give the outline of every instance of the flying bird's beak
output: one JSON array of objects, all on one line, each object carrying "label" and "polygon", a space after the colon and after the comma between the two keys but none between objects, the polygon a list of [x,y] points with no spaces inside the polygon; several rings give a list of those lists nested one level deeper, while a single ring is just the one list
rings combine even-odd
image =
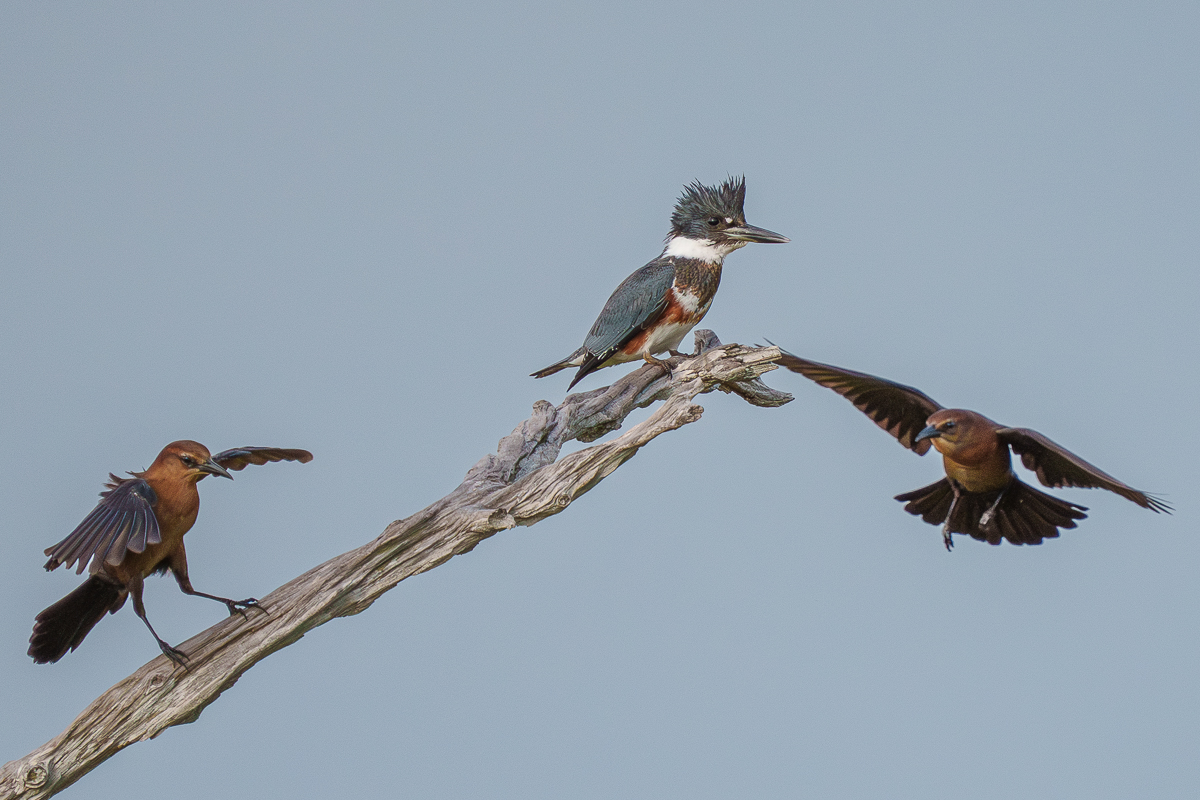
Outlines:
[{"label": "flying bird's beak", "polygon": [[764,243],[785,243],[790,242],[789,238],[777,233],[751,225],[742,225],[727,228],[722,231],[724,235],[732,239],[740,241]]},{"label": "flying bird's beak", "polygon": [[936,426],[930,425],[919,432],[919,433],[914,439],[914,444],[923,441],[923,440],[936,438],[941,436],[941,433]]},{"label": "flying bird's beak", "polygon": [[214,475],[227,478],[232,480],[233,476],[223,467],[211,459],[197,467],[200,471]]}]

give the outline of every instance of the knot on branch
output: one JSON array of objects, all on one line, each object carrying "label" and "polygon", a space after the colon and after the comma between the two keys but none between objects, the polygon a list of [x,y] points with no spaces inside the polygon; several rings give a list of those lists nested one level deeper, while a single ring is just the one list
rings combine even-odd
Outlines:
[{"label": "knot on branch", "polygon": [[49,770],[48,765],[41,763],[37,763],[27,769],[23,775],[22,780],[25,790],[38,789],[45,785],[49,778]]}]

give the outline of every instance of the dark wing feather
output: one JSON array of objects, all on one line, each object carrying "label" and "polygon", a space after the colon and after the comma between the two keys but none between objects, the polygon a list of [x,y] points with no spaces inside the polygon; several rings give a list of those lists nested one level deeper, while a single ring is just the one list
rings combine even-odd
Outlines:
[{"label": "dark wing feather", "polygon": [[154,509],[157,499],[155,492],[146,481],[139,479],[115,479],[108,484],[110,488],[101,494],[101,501],[68,537],[44,551],[50,558],[44,567],[51,571],[63,563],[69,568],[78,561],[77,573],[82,573],[93,556],[114,565],[122,561],[127,551],[142,553],[148,543],[157,543],[162,540]]},{"label": "dark wing feather", "polygon": [[923,456],[932,444],[927,439],[914,444],[915,437],[925,427],[928,417],[943,407],[938,403],[917,389],[874,376],[804,359],[784,350],[778,364],[836,392],[849,400],[880,427],[898,440],[901,445]]},{"label": "dark wing feather", "polygon": [[212,457],[213,461],[228,470],[239,471],[250,465],[260,465],[283,460],[304,463],[311,461],[313,457],[310,452],[300,449],[290,449],[267,447],[242,447],[219,452]]},{"label": "dark wing feather", "polygon": [[1021,428],[1003,428],[995,431],[1000,440],[1008,443],[1014,452],[1020,455],[1024,466],[1034,472],[1043,485],[1054,488],[1061,487],[1100,488],[1109,490],[1143,507],[1158,512],[1170,512],[1170,506],[1158,498],[1133,488],[1111,476],[1034,430]]},{"label": "dark wing feather", "polygon": [[593,325],[584,342],[585,349],[602,363],[615,351],[644,329],[662,313],[668,303],[668,292],[674,281],[675,267],[671,259],[656,259],[627,277],[612,294]]}]

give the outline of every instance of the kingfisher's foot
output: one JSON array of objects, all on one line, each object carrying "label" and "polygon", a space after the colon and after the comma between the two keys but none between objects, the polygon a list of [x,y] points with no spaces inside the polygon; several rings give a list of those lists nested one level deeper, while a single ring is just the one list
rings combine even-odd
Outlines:
[{"label": "kingfisher's foot", "polygon": [[649,364],[661,367],[664,369],[666,377],[670,378],[673,373],[673,366],[666,360],[660,359],[648,353],[643,356],[645,361]]}]

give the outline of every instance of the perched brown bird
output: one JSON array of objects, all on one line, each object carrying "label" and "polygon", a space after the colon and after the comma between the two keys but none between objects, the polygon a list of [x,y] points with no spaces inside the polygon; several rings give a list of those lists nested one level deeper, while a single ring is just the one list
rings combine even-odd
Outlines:
[{"label": "perched brown bird", "polygon": [[28,652],[36,663],[54,663],[70,650],[74,650],[106,612],[115,614],[132,594],[134,608],[168,658],[182,665],[187,656],[158,637],[146,615],[142,598],[144,578],[154,572],[173,572],[182,592],[223,602],[232,614],[257,605],[256,599],[235,600],[195,591],[189,579],[183,537],[196,520],[199,507],[198,482],[211,474],[233,479],[228,471],[282,460],[308,462],[313,456],[305,450],[261,447],[247,447],[223,451],[212,457],[206,447],[188,439],[166,445],[146,472],[130,472],[132,479],[111,475],[100,502],[68,537],[44,552],[50,557],[44,568],[49,571],[64,563],[69,568],[78,561],[77,573],[81,573],[91,560],[90,576],[84,584],[37,615]]},{"label": "perched brown bird", "polygon": [[1025,467],[1035,472],[1041,483],[1049,487],[1104,488],[1156,512],[1170,512],[1170,507],[1160,499],[1126,485],[1037,432],[1029,429],[1006,427],[970,410],[946,409],[919,390],[878,377],[803,359],[785,351],[779,364],[841,394],[907,448],[923,456],[932,445],[942,454],[946,477],[926,487],[895,497],[906,504],[905,510],[934,525],[943,523],[944,544],[950,550],[952,533],[963,533],[996,546],[1003,538],[1014,544],[1039,544],[1046,538],[1058,537],[1060,528],[1076,528],[1076,520],[1084,519],[1086,508],[1041,492],[1018,479],[1011,467],[1010,450],[1020,455]]}]

